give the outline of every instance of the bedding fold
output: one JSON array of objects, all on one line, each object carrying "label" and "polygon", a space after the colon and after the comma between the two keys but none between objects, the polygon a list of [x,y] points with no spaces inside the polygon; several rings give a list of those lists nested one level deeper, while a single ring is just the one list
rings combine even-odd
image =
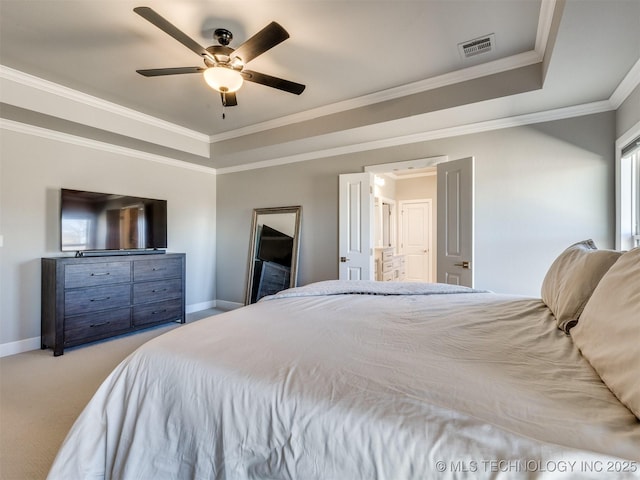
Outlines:
[{"label": "bedding fold", "polygon": [[[421,294],[376,293],[410,287],[327,284],[296,288],[249,306],[188,324],[149,341],[121,363],[100,388],[70,431],[49,474],[49,480],[92,478],[117,479],[306,479],[310,480],[459,478],[467,476],[483,479],[544,478],[601,478],[608,467],[618,469],[611,478],[639,478],[640,424],[632,413],[611,393],[572,342],[557,326],[550,310],[538,299],[478,292],[450,287],[430,286]],[[320,290],[343,293],[318,294]]]},{"label": "bedding fold", "polygon": [[300,287],[294,287],[266,297],[260,300],[270,300],[284,298],[311,296],[334,295],[434,295],[471,293],[490,293],[486,290],[480,290],[458,285],[438,283],[410,282],[385,282],[362,280],[343,281],[339,280],[329,280],[314,283]]}]

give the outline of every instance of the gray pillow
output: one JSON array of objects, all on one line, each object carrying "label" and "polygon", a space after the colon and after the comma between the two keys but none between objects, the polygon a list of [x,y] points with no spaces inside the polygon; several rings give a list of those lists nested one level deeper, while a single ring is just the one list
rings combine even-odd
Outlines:
[{"label": "gray pillow", "polygon": [[575,344],[600,376],[603,381],[616,396],[624,404],[640,419],[640,247],[623,254],[620,258],[603,277],[584,309],[578,324],[570,333]]},{"label": "gray pillow", "polygon": [[570,246],[558,256],[549,269],[543,281],[541,295],[543,302],[550,308],[556,319],[558,328],[568,333],[571,328],[575,326],[587,302],[601,279],[623,252],[608,250],[598,250],[592,239],[588,239]]}]

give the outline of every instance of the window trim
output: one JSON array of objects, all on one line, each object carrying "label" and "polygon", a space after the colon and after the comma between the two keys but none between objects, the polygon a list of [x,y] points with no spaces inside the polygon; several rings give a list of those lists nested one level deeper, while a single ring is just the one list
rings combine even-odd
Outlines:
[{"label": "window trim", "polygon": [[640,136],[640,120],[616,140],[615,147],[616,162],[615,166],[616,183],[615,187],[616,197],[616,224],[615,245],[617,250],[627,250],[633,247],[633,234],[632,227],[631,204],[631,187],[630,183],[621,181],[624,178],[630,178],[631,174],[631,163],[625,165],[622,161],[622,150],[634,140]]}]

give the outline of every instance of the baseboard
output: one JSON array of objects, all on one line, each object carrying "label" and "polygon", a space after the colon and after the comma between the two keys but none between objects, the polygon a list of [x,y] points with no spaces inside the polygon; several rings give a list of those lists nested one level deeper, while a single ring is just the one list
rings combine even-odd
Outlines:
[{"label": "baseboard", "polygon": [[217,300],[216,303],[216,308],[218,308],[221,310],[232,310],[243,307],[245,305],[242,303],[234,302],[222,300]]},{"label": "baseboard", "polygon": [[41,348],[41,336],[31,338],[8,343],[0,344],[0,357],[3,357],[25,352],[27,351],[36,350]]},{"label": "baseboard", "polygon": [[[40,336],[22,340],[0,344],[0,358],[29,351],[41,349],[41,338]],[[242,303],[232,302],[221,300],[213,300],[189,305],[184,308],[187,314],[196,312],[212,308],[218,308],[221,310],[233,310],[244,306]]]},{"label": "baseboard", "polygon": [[196,312],[203,310],[214,308],[216,308],[217,304],[216,300],[212,300],[212,301],[203,302],[195,304],[191,304],[186,306],[185,309],[186,314],[188,314]]}]

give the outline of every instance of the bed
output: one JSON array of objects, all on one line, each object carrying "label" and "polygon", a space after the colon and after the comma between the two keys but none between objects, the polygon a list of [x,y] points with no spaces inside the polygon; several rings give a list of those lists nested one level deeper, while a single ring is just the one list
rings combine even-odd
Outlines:
[{"label": "bed", "polygon": [[[71,429],[50,471],[48,479],[337,479],[520,478],[600,478],[640,478],[639,361],[640,252],[617,253],[592,287],[584,288],[589,301],[578,298],[579,321],[566,334],[566,300],[556,292],[566,287],[566,278],[559,280],[577,249],[585,259],[603,251],[583,245],[568,248],[546,275],[542,299],[508,295],[442,284],[325,281],[287,290],[246,307],[185,325],[144,344],[120,364],[104,382]],[[630,370],[631,394],[595,358],[586,338],[593,334],[605,344],[594,322],[603,306],[591,307],[597,296],[601,302],[614,302],[614,320],[624,324],[613,349]],[[631,272],[632,287],[620,290],[605,281],[617,269]],[[620,295],[631,301],[629,308],[620,305]],[[619,355],[625,341],[632,353]],[[584,278],[585,264],[575,269]]]}]

